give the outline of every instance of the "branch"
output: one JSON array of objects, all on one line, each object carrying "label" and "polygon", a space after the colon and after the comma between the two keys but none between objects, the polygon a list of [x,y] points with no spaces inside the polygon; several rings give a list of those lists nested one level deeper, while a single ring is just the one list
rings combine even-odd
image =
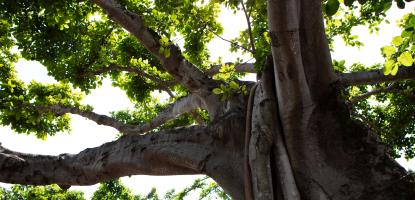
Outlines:
[{"label": "branch", "polygon": [[68,113],[79,115],[95,122],[100,125],[104,125],[112,127],[116,129],[124,134],[138,134],[143,133],[155,128],[155,127],[147,125],[138,126],[126,124],[108,116],[95,113],[96,112],[81,110],[80,108],[76,107],[68,107],[61,105],[55,105],[51,106],[35,106],[34,108],[41,111],[50,111],[58,115],[62,115]]},{"label": "branch", "polygon": [[233,45],[234,45],[239,48],[252,53],[254,54],[255,53],[251,50],[240,45],[236,42],[231,42],[233,41],[224,38],[215,32],[208,26],[207,25],[208,30],[213,34],[219,38]]},{"label": "branch", "polygon": [[[200,107],[202,107],[202,105],[201,101],[198,101],[198,99],[194,99],[199,103],[197,103],[198,105],[194,107],[198,107],[196,108],[195,108],[189,112],[190,114],[196,122],[200,125],[206,125],[205,121],[202,118],[199,114],[196,109]],[[172,93],[168,93],[171,98],[176,98],[176,96]]]},{"label": "branch", "polygon": [[370,96],[382,93],[389,92],[402,92],[393,84],[389,85],[391,86],[386,87],[378,88],[366,93],[361,95],[354,98],[349,101],[350,104],[354,104],[365,99],[369,98]]},{"label": "branch", "polygon": [[250,42],[252,51],[251,51],[255,56],[256,52],[255,45],[254,43],[252,31],[250,19],[249,14],[248,14],[244,4],[243,0],[241,0],[242,9],[243,9],[246,19],[248,27],[248,33],[250,38]]},{"label": "branch", "polygon": [[212,159],[221,155],[212,156],[215,149],[209,145],[212,141],[209,131],[206,127],[192,126],[193,127],[182,128],[171,130],[164,130],[157,133],[145,135],[124,136],[115,141],[107,143],[95,148],[87,149],[77,154],[62,154],[58,156],[37,155],[15,152],[5,148],[0,145],[0,182],[19,184],[45,185],[55,183],[61,185],[90,185],[123,176],[136,175],[181,175],[206,173],[207,167]]},{"label": "branch", "polygon": [[210,91],[217,86],[217,81],[212,80],[204,74],[195,66],[186,60],[181,53],[178,47],[171,43],[170,41],[168,47],[164,47],[170,51],[170,56],[166,56],[163,52],[160,52],[161,45],[159,41],[159,37],[149,30],[146,26],[142,18],[138,15],[125,9],[115,1],[111,0],[91,0],[100,7],[107,13],[109,18],[116,22],[125,29],[135,36],[142,44],[148,50],[160,60],[167,72],[168,72],[173,76],[175,80],[182,84],[192,92],[200,96],[207,96],[213,93]]},{"label": "branch", "polygon": [[101,115],[91,111],[86,111],[82,110],[77,107],[66,107],[61,105],[47,106],[38,106],[34,108],[41,110],[47,110],[52,112],[58,115],[62,115],[67,113],[76,114],[87,118],[95,122],[100,125],[104,125],[112,127],[116,129],[125,135],[130,135],[141,134],[147,132],[156,128],[184,113],[190,112],[198,108],[202,107],[202,103],[199,98],[193,95],[189,95],[177,101],[161,112],[149,122],[139,125],[134,125],[126,124],[106,115]]},{"label": "branch", "polygon": [[389,75],[384,75],[382,70],[374,70],[366,72],[357,72],[345,73],[338,75],[340,76],[340,80],[345,86],[362,85],[375,84],[385,82],[390,82],[406,80],[411,79],[415,79],[415,66],[408,67],[402,66],[400,67],[399,68],[398,72],[395,76]]},{"label": "branch", "polygon": [[[235,66],[235,71],[238,72],[255,73],[256,73],[253,63],[243,63]],[[212,76],[219,73],[220,69],[222,65],[214,65],[209,69],[204,72],[208,75],[211,76]],[[230,64],[232,65],[234,63],[224,63],[226,64]]]},{"label": "branch", "polygon": [[198,108],[203,107],[202,102],[199,97],[191,94],[178,100],[169,106],[164,110],[162,112],[158,113],[156,117],[151,120],[146,126],[151,129],[150,130],[163,124],[185,113],[191,113],[191,115],[193,111]]},{"label": "branch", "polygon": [[169,87],[174,85],[177,82],[173,81],[166,81],[154,75],[149,74],[135,67],[126,66],[122,66],[115,64],[111,64],[107,66],[93,71],[87,72],[81,75],[82,76],[93,76],[102,74],[107,72],[116,71],[123,71],[133,73],[151,80],[155,82],[159,85],[161,89],[166,91],[167,92],[171,92],[169,88]]}]

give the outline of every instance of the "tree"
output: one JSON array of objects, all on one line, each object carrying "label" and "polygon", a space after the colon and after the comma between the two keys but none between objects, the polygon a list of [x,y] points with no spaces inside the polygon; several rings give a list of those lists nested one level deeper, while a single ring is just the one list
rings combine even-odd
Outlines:
[{"label": "tree", "polygon": [[[402,34],[394,38],[391,45],[381,49],[385,59],[382,72],[379,66],[366,67],[356,64],[349,69],[362,71],[348,72],[342,61],[332,61],[330,55],[331,42],[335,36],[341,36],[347,44],[358,46],[363,44],[349,31],[356,25],[367,25],[371,31],[379,31],[377,26],[386,19],[386,12],[393,5],[403,8],[407,4],[401,0],[364,1],[338,0],[317,1],[303,0],[276,1],[232,0],[200,1],[187,0],[175,1],[94,0],[90,1],[7,1],[0,2],[1,27],[1,122],[20,133],[35,133],[40,139],[70,129],[68,113],[83,116],[100,124],[113,127],[123,134],[118,140],[73,155],[45,156],[20,153],[2,147],[0,155],[0,182],[41,185],[55,183],[65,188],[71,185],[88,185],[113,179],[122,176],[139,174],[158,175],[205,174],[211,177],[234,199],[411,199],[415,194],[414,177],[397,164],[392,158],[403,149],[408,157],[413,157],[414,109],[413,99],[415,71],[413,66],[415,15],[409,14],[401,20]],[[245,13],[248,29],[232,42],[231,51],[240,50],[253,56],[256,63],[210,63],[206,45],[215,35],[220,35],[222,28],[216,18],[220,4]],[[105,75],[111,77],[114,85],[122,88],[136,105],[136,110],[115,112],[111,117],[94,113],[90,106],[81,104],[82,92],[86,93],[97,86]],[[40,61],[59,83],[48,85],[33,82],[27,86],[18,80],[12,64],[19,56],[11,51],[14,46],[18,47],[22,58]],[[258,71],[258,83],[240,81],[238,72]],[[152,99],[151,92],[158,90],[171,96],[168,104]],[[373,94],[376,101],[389,103],[390,107],[383,108],[366,101]],[[183,51],[176,45],[181,36],[184,40]]]},{"label": "tree", "polygon": [[[34,200],[84,200],[83,192],[65,190],[61,189],[57,185],[39,186],[12,185],[11,190],[0,188],[0,200],[23,200],[27,199]],[[130,190],[123,185],[119,179],[111,180],[100,184],[99,188],[95,191],[92,197],[92,200],[147,200],[160,200],[161,198],[158,197],[156,189],[154,187],[147,195],[133,195]],[[201,179],[196,179],[193,184],[178,192],[173,189],[167,192],[162,199],[166,200],[182,200],[199,189],[199,199],[222,199],[226,200],[230,199],[218,185],[210,179],[206,177]]]},{"label": "tree", "polygon": [[23,200],[27,199],[36,200],[83,200],[85,199],[82,192],[74,191],[67,191],[60,188],[56,185],[40,186],[36,187],[36,186],[13,185],[9,191],[3,188],[0,188],[0,200]]}]

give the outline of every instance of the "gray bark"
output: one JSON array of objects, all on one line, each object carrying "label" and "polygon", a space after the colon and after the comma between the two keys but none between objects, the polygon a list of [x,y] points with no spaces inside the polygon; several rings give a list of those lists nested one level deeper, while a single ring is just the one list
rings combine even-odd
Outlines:
[{"label": "gray bark", "polygon": [[354,85],[360,85],[375,84],[385,82],[390,82],[406,80],[411,80],[415,79],[415,66],[408,67],[404,66],[400,66],[396,75],[395,76],[389,75],[384,75],[383,70],[374,70],[366,72],[355,72],[340,74],[340,82],[347,86]]}]

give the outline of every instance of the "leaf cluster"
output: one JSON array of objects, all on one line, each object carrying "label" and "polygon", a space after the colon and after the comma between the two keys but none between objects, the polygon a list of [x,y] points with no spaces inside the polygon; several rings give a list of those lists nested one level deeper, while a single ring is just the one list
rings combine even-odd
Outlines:
[{"label": "leaf cluster", "polygon": [[414,44],[415,40],[415,15],[411,13],[404,16],[400,21],[399,25],[403,30],[401,35],[395,36],[392,40],[392,45],[388,46],[384,46],[382,49],[382,53],[385,58],[384,73],[386,75],[390,75],[394,76],[397,72],[399,67],[402,66],[410,67],[414,64],[415,48]]}]

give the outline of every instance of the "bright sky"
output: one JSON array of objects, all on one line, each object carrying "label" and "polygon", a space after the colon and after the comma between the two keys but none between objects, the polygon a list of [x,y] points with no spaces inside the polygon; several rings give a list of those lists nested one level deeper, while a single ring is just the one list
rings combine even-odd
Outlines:
[{"label": "bright sky", "polygon": [[[57,155],[63,153],[76,153],[87,148],[96,147],[106,142],[114,140],[117,133],[115,129],[109,127],[97,125],[93,122],[72,114],[72,130],[70,134],[65,133],[59,134],[54,137],[50,137],[45,141],[38,140],[34,136],[21,135],[13,133],[9,127],[0,127],[0,142],[6,147],[16,151],[42,154]],[[392,16],[390,25],[383,25],[379,35],[369,35],[367,31],[356,27],[355,32],[366,45],[359,50],[344,46],[341,41],[336,40],[335,45],[336,53],[331,54],[334,59],[345,59],[348,64],[359,62],[366,64],[371,64],[382,61],[380,54],[380,47],[389,44],[392,37],[400,34],[400,30],[395,27],[395,21],[400,18],[403,14],[414,10],[414,5],[409,3],[412,7],[402,10],[395,9],[389,12]],[[109,114],[109,112],[124,109],[132,109],[133,105],[129,101],[124,92],[116,88],[112,87],[109,80],[105,79],[101,87],[92,91],[92,93],[85,98],[83,102],[88,104],[93,105],[95,112],[102,114]],[[161,177],[139,176],[128,177],[122,178],[123,183],[129,187],[135,193],[147,194],[155,186],[161,196],[168,190],[174,188],[178,190],[191,184],[197,176],[179,176]],[[48,76],[45,68],[37,62],[32,62],[21,60],[15,65],[20,78],[27,83],[33,80],[41,82],[54,82],[53,78]],[[220,16],[225,30],[223,37],[229,39],[236,37],[239,31],[247,26],[241,13],[234,15],[228,11],[223,11]],[[218,38],[211,42],[208,46],[212,53],[212,60],[216,60],[220,56],[224,62],[230,62],[235,61],[235,55],[229,54],[229,44]],[[93,191],[98,187],[98,184],[93,186],[71,187],[71,189],[80,190],[84,191],[87,198],[91,196]],[[407,168],[415,169],[415,160],[407,161],[400,159],[398,161]],[[250,58],[245,55],[241,57],[247,61]],[[1,187],[7,184],[0,184]]]}]

